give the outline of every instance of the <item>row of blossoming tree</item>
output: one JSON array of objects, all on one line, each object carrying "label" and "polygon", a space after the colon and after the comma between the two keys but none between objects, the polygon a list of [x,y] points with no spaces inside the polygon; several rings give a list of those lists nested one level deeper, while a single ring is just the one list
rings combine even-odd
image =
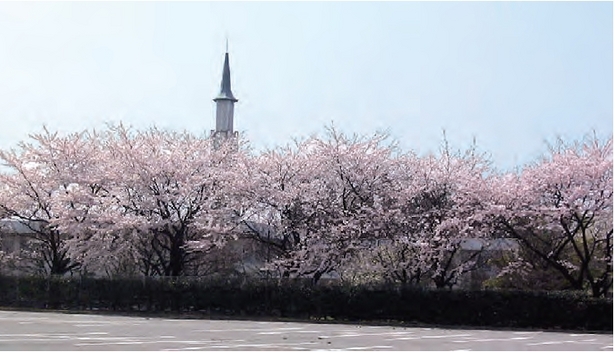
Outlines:
[{"label": "row of blossoming tree", "polygon": [[212,256],[233,258],[233,251],[246,250],[233,244],[250,239],[268,253],[263,269],[276,270],[279,277],[309,277],[315,282],[328,275],[414,285],[453,286],[462,274],[478,267],[480,250],[464,253],[463,246],[468,240],[492,241],[512,238],[519,248],[491,260],[502,261],[501,280],[508,278],[509,284],[539,287],[538,283],[557,282],[559,287],[586,291],[597,297],[607,295],[612,287],[612,141],[593,137],[571,145],[561,142],[550,148],[550,155],[515,172],[500,172],[492,167],[487,157],[473,148],[455,152],[445,144],[438,154],[423,156],[399,150],[385,135],[347,136],[330,127],[323,138],[314,136],[266,152],[255,152],[243,141],[213,144],[212,139],[152,128],[141,132],[115,124],[102,131],[87,131],[65,135],[45,130],[11,150],[0,152],[6,170],[0,175],[0,206],[7,218],[18,220],[29,228],[30,247],[4,257],[37,265],[51,275],[77,271],[126,272],[133,270],[145,276],[171,276],[196,275]]}]

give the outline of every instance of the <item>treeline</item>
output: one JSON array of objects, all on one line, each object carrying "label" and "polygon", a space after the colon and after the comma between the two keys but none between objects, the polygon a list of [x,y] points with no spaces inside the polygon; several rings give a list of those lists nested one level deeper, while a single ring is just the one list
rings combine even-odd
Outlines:
[{"label": "treeline", "polygon": [[515,172],[499,172],[475,147],[456,152],[444,144],[439,153],[425,156],[399,150],[385,135],[349,136],[329,128],[325,136],[298,140],[294,144],[262,152],[252,151],[245,141],[233,139],[215,143],[208,138],[156,129],[137,131],[120,126],[65,135],[45,130],[14,149],[0,152],[7,171],[0,175],[0,206],[7,217],[25,225],[31,243],[16,252],[4,251],[3,270],[40,271],[48,275],[100,273],[112,277],[130,276],[159,277],[199,276],[250,267],[253,273],[282,278],[308,277],[315,284],[327,276],[355,284],[400,284],[407,287],[454,288],[461,276],[485,265],[497,266],[499,274],[485,284],[494,287],[517,289],[533,288],[584,291],[596,297],[610,295],[612,288],[612,198],[612,140],[588,139],[552,146],[549,155]]}]

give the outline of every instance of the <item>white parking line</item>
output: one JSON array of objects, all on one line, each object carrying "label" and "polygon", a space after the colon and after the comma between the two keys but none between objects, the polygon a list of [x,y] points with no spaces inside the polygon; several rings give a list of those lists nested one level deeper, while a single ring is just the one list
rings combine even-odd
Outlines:
[{"label": "white parking line", "polygon": [[529,343],[526,345],[531,346],[546,345],[561,344],[566,342],[564,341],[544,341],[546,342]]},{"label": "white parking line", "polygon": [[220,345],[213,345],[207,346],[210,348],[230,348],[253,347],[258,347],[269,348],[281,346],[307,345],[309,345],[318,344],[315,342],[301,342],[299,343],[273,343],[265,344],[267,343],[259,344],[242,344]]},{"label": "white parking line", "polygon": [[475,339],[469,339],[465,340],[453,341],[454,342],[504,342],[514,340],[520,340],[529,339],[529,337],[525,338],[521,337],[522,338],[495,338]]},{"label": "white parking line", "polygon": [[474,336],[471,334],[453,334],[449,335],[425,335],[420,337],[426,339],[431,338],[444,338],[459,337],[463,337]]},{"label": "white parking line", "polygon": [[414,332],[408,331],[381,332],[371,333],[353,331],[344,333],[340,330],[341,334],[333,335],[327,335],[319,336],[319,338],[329,338],[352,337],[375,336],[390,336],[405,335],[409,335],[414,334]]},{"label": "white parking line", "polygon": [[401,337],[385,339],[385,341],[389,341],[400,340],[400,341],[407,340],[414,340],[421,339],[420,335],[419,337]]},{"label": "white parking line", "polygon": [[385,348],[386,349],[391,349],[394,347],[390,346],[360,346],[358,347],[353,347],[345,348],[345,350],[368,350],[381,349]]}]

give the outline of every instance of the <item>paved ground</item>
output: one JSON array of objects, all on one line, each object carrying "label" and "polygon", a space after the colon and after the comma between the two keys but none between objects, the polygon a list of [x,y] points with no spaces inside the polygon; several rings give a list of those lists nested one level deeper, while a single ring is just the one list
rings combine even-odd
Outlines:
[{"label": "paved ground", "polygon": [[194,350],[346,350],[350,351],[373,350],[391,351],[396,350],[593,350],[603,351],[613,350],[613,334],[580,334],[531,331],[455,330],[449,329],[297,323],[287,322],[265,322],[218,320],[188,320],[98,315],[5,311],[0,311],[0,350],[164,350],[171,351]]}]

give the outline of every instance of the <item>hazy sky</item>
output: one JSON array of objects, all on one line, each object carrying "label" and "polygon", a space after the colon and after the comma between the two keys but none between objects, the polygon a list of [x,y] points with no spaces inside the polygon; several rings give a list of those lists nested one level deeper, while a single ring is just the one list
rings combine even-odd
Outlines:
[{"label": "hazy sky", "polygon": [[244,131],[255,148],[273,147],[324,129],[329,123],[348,133],[370,134],[377,130],[388,130],[402,148],[423,154],[439,149],[444,129],[453,147],[466,148],[475,136],[480,149],[489,152],[497,166],[505,170],[532,160],[546,151],[545,141],[560,135],[568,139],[578,139],[594,129],[603,138],[613,133],[613,10],[611,2],[304,2],[67,2],[0,2],[0,148],[13,147],[30,133],[40,131],[43,125],[66,132],[104,126],[104,121],[120,121],[140,129],[151,125],[201,134],[215,127],[213,99],[219,91],[226,37],[228,35],[233,91],[239,100],[235,108],[235,130]]}]

